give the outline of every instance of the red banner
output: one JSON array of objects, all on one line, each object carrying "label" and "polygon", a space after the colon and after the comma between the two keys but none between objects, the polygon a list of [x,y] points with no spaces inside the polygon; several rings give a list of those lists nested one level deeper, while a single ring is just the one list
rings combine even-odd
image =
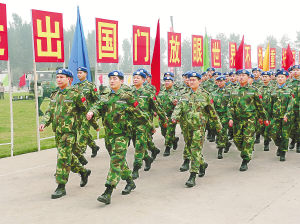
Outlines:
[{"label": "red banner", "polygon": [[257,49],[257,54],[258,64],[258,68],[263,69],[263,48],[259,46]]},{"label": "red banner", "polygon": [[251,45],[244,45],[244,57],[245,69],[250,69],[252,68],[251,59]]},{"label": "red banner", "polygon": [[8,60],[8,46],[7,29],[7,24],[6,9],[6,5],[0,3],[0,60]]},{"label": "red banner", "polygon": [[203,36],[196,35],[192,35],[192,67],[202,67],[203,65]]},{"label": "red banner", "polygon": [[46,11],[32,10],[33,37],[34,45],[35,62],[64,62],[64,47],[63,26],[63,15],[60,13],[48,12]]},{"label": "red banner", "polygon": [[287,49],[283,48],[282,49],[282,68],[285,68],[286,66],[286,59]]},{"label": "red banner", "polygon": [[168,67],[181,67],[181,35],[180,33],[168,32]]},{"label": "red banner", "polygon": [[211,39],[211,63],[213,68],[221,68],[221,41],[219,40]]},{"label": "red banner", "polygon": [[270,69],[275,69],[276,67],[276,48],[270,48]]},{"label": "red banner", "polygon": [[235,65],[235,59],[237,48],[237,47],[236,43],[232,42],[229,42],[229,68],[233,68],[237,67]]},{"label": "red banner", "polygon": [[296,50],[292,50],[293,58],[293,62],[292,66],[295,65],[296,57]]},{"label": "red banner", "polygon": [[97,62],[100,63],[118,63],[118,21],[108,20],[97,18],[96,19],[96,40]]},{"label": "red banner", "polygon": [[136,65],[150,65],[150,28],[148,27],[137,26],[133,25],[133,64]]}]

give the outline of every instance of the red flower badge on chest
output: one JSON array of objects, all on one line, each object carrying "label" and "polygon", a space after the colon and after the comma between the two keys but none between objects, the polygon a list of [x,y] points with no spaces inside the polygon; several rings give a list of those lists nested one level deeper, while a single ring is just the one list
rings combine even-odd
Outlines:
[{"label": "red flower badge on chest", "polygon": [[155,101],[158,99],[154,96],[153,99]]},{"label": "red flower badge on chest", "polygon": [[210,102],[212,105],[214,103],[213,99],[211,99]]},{"label": "red flower badge on chest", "polygon": [[94,91],[97,92],[97,88],[94,88]]},{"label": "red flower badge on chest", "polygon": [[139,105],[138,101],[135,101],[133,105],[135,107],[137,107]]},{"label": "red flower badge on chest", "polygon": [[85,96],[84,98],[83,96],[81,99],[82,102],[85,102],[86,100]]},{"label": "red flower badge on chest", "polygon": [[292,97],[295,98],[295,96],[296,95],[292,94]]},{"label": "red flower badge on chest", "polygon": [[259,95],[259,99],[263,99],[263,96],[261,95]]}]

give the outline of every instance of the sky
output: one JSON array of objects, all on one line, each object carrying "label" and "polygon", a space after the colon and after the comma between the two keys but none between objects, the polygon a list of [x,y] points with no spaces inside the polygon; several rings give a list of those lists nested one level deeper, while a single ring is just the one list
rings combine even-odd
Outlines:
[{"label": "sky", "polygon": [[224,33],[227,37],[232,33],[245,35],[245,43],[252,45],[252,61],[256,61],[256,47],[264,42],[267,36],[272,35],[279,41],[283,35],[287,35],[293,42],[296,38],[296,31],[300,31],[298,19],[299,19],[298,9],[300,5],[300,1],[290,0],[279,1],[269,0],[253,0],[249,1],[237,0],[209,0],[205,1],[197,0],[172,1],[166,0],[150,0],[146,1],[142,0],[100,0],[53,0],[49,1],[41,0],[0,0],[0,2],[6,4],[8,17],[8,22],[12,21],[12,13],[16,13],[21,16],[24,20],[29,22],[31,19],[31,9],[33,9],[63,13],[64,28],[67,28],[76,23],[77,9],[77,4],[79,7],[84,29],[85,35],[90,31],[95,29],[95,18],[99,18],[115,20],[119,21],[119,43],[123,38],[132,38],[132,25],[149,26],[151,31],[151,37],[155,38],[157,21],[160,18],[161,32],[161,37],[167,38],[167,33],[170,28],[170,16],[174,17],[174,31],[182,34],[182,39],[191,38],[191,34],[198,35],[205,35],[205,28],[207,29],[207,33],[214,38],[219,33]]}]

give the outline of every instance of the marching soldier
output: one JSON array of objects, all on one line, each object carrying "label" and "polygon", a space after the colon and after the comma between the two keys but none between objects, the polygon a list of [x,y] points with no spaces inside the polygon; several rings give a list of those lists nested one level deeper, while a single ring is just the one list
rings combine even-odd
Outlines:
[{"label": "marching soldier", "polygon": [[253,77],[254,75],[253,80],[253,86],[257,88],[260,88],[263,84],[262,79],[261,81],[261,76],[262,70],[259,68],[253,68],[252,71]]},{"label": "marching soldier", "polygon": [[79,114],[86,112],[86,98],[81,95],[78,90],[74,89],[69,86],[69,79],[73,77],[73,75],[71,71],[67,69],[58,69],[56,72],[56,81],[59,89],[52,94],[49,106],[41,122],[39,129],[41,131],[52,123],[52,128],[55,133],[55,139],[58,152],[57,156],[56,179],[58,186],[54,193],[51,196],[52,199],[60,198],[66,194],[65,186],[68,181],[70,171],[80,174],[81,178],[80,186],[83,187],[87,184],[89,175],[92,174],[90,170],[84,168],[80,163],[77,157],[73,153],[77,146],[77,128],[78,122],[76,118],[78,118]]},{"label": "marching soldier", "polygon": [[266,115],[262,105],[261,99],[256,88],[249,86],[248,81],[250,75],[250,71],[244,70],[238,70],[237,73],[239,76],[239,86],[231,91],[230,106],[229,106],[232,119],[229,122],[229,126],[233,126],[233,130],[234,142],[239,151],[241,151],[241,156],[243,160],[239,171],[245,171],[249,168],[247,165],[251,159],[254,145],[255,123],[257,114],[258,114],[260,121],[265,120],[265,124],[269,126],[269,121],[266,120]]},{"label": "marching soldier", "polygon": [[[238,77],[235,71],[233,71],[229,73],[230,81],[230,82],[226,87],[227,89],[230,93],[231,95],[232,90],[238,86]],[[229,140],[232,140],[233,138],[233,127],[231,126],[229,126],[228,129]],[[223,152],[227,153],[228,151],[226,150]]]}]

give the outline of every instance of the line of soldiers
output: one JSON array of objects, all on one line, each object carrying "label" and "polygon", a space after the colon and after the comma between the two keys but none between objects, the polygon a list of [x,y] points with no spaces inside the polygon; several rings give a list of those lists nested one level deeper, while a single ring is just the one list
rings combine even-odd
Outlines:
[{"label": "line of soldiers", "polygon": [[[90,125],[99,130],[97,120],[101,117],[105,133],[105,145],[110,157],[110,167],[105,185],[107,189],[96,200],[110,205],[112,193],[121,179],[128,183],[121,194],[126,195],[136,188],[134,180],[140,176],[139,171],[145,162],[144,171],[149,171],[153,162],[160,151],[155,145],[152,137],[155,132],[153,117],[158,116],[162,134],[165,138],[165,150],[162,156],[169,156],[172,148],[176,151],[179,138],[175,136],[176,123],[180,124],[185,144],[183,152],[183,163],[180,169],[181,173],[189,170],[190,176],[184,185],[191,187],[195,186],[196,176],[203,177],[208,166],[203,157],[202,151],[206,131],[208,132],[207,137],[210,142],[216,141],[219,159],[223,159],[223,152],[227,153],[231,145],[229,140],[233,139],[236,146],[241,153],[242,163],[239,171],[246,171],[254,149],[254,143],[260,139],[260,135],[264,136],[264,150],[269,151],[269,143],[272,138],[278,149],[276,154],[280,157],[280,161],[284,161],[288,149],[289,137],[293,139],[289,148],[297,147],[297,152],[300,152],[299,111],[300,66],[293,66],[289,72],[280,69],[274,76],[271,72],[262,72],[258,69],[253,69],[251,73],[247,70],[221,74],[212,68],[201,74],[192,71],[182,74],[183,83],[174,83],[174,74],[170,72],[165,73],[163,78],[164,84],[157,96],[155,87],[151,85],[151,75],[146,69],[139,69],[133,73],[133,87],[124,85],[124,74],[119,71],[113,71],[108,74],[110,88],[103,88],[99,93],[96,87],[86,80],[87,69],[83,67],[78,67],[78,76],[82,83],[71,87],[72,73],[67,69],[58,69],[56,78],[58,89],[52,94],[50,104],[40,125],[40,130],[51,124],[56,136],[56,141],[58,152],[56,175],[57,188],[51,197],[58,198],[66,195],[65,185],[68,181],[69,171],[79,173],[81,177],[80,187],[86,186],[91,171],[83,167],[87,164],[84,154],[88,144],[92,149],[92,157],[96,156],[99,148],[92,139],[89,133]],[[131,140],[135,148],[133,170],[130,170],[126,160],[126,153]]]}]

